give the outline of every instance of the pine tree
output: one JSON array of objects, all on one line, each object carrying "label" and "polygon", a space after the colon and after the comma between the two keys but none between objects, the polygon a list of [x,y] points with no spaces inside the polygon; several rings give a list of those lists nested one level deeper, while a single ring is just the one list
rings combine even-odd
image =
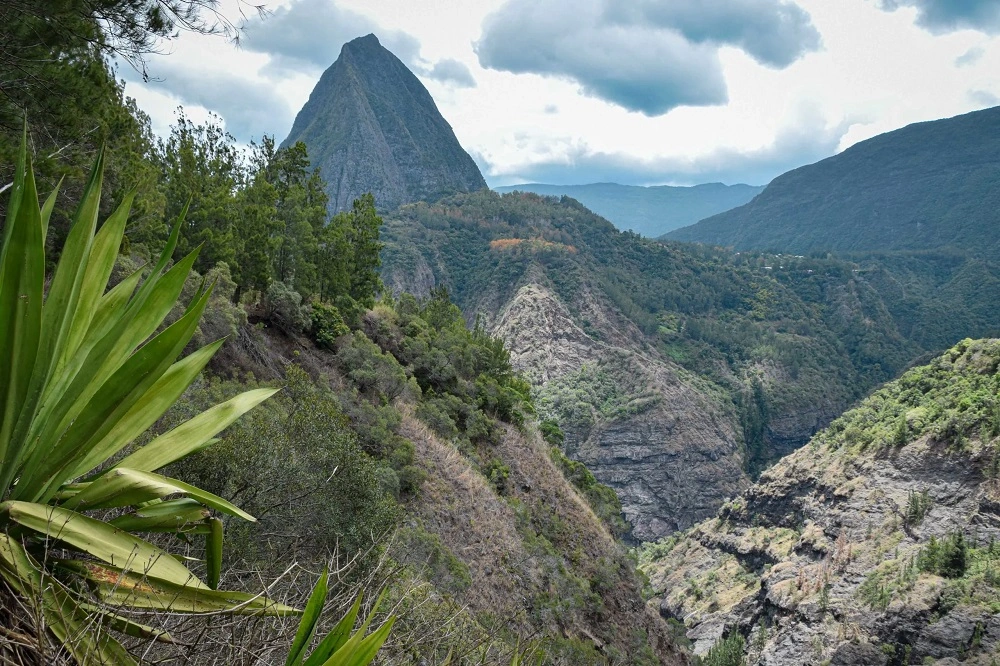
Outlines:
[{"label": "pine tree", "polygon": [[177,257],[183,256],[200,244],[204,244],[194,269],[203,273],[222,260],[232,266],[236,266],[234,226],[237,210],[236,191],[243,178],[240,155],[235,145],[235,139],[222,128],[220,119],[213,115],[206,124],[196,125],[186,117],[181,109],[168,139],[160,143],[159,149],[163,171],[163,186],[168,217],[175,218],[187,207],[187,212],[176,252]]}]

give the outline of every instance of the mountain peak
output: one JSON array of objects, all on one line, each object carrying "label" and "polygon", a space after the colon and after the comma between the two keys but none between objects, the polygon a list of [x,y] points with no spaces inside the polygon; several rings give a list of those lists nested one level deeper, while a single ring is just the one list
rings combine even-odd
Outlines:
[{"label": "mountain peak", "polygon": [[[344,44],[342,48],[341,55],[346,51],[358,51],[372,49],[384,49],[374,32],[367,35],[358,37]],[[392,54],[387,49],[386,52]]]},{"label": "mountain peak", "polygon": [[306,143],[312,164],[319,167],[326,182],[332,211],[349,209],[354,200],[366,192],[374,194],[379,209],[390,210],[403,204],[423,200],[433,201],[450,194],[485,189],[486,183],[474,161],[458,142],[451,127],[441,115],[431,95],[407,66],[382,45],[373,33],[347,42],[336,61],[323,74],[296,118],[283,146],[300,141]]}]

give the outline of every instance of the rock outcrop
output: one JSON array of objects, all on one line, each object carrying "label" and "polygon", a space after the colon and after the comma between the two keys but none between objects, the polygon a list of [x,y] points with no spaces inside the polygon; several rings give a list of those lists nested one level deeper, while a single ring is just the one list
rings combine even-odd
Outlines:
[{"label": "rock outcrop", "polygon": [[723,506],[717,517],[703,522],[682,536],[647,547],[642,566],[651,580],[662,615],[682,622],[696,654],[705,654],[718,639],[739,631],[746,639],[748,663],[778,666],[809,664],[891,664],[948,663],[949,658],[987,665],[1000,654],[1000,444],[1000,412],[998,408],[1000,341],[965,341],[930,365],[907,373],[837,420],[809,444],[772,467],[741,497]]},{"label": "rock outcrop", "polygon": [[452,193],[474,191],[487,186],[474,161],[458,142],[450,126],[441,115],[428,91],[400,60],[381,45],[375,35],[368,35],[345,44],[338,59],[322,76],[295,120],[290,133],[282,145],[291,145],[300,140],[306,144],[312,165],[319,167],[327,185],[331,211],[341,211],[351,207],[353,200],[367,192],[373,193],[379,210],[391,210],[405,203],[423,200],[433,201]]},{"label": "rock outcrop", "polygon": [[[715,510],[721,498],[735,496],[747,484],[732,416],[724,411],[721,404],[704,393],[692,377],[641,344],[640,332],[628,330],[609,307],[600,307],[590,298],[591,321],[600,327],[600,341],[582,330],[558,296],[541,284],[529,283],[520,288],[493,321],[493,331],[507,342],[515,366],[524,371],[539,388],[539,402],[550,411],[587,410],[583,418],[564,419],[567,455],[584,462],[600,481],[616,490],[635,539],[651,540],[688,527]],[[614,396],[610,402],[599,396],[575,395],[580,386],[595,382],[615,383]]]}]

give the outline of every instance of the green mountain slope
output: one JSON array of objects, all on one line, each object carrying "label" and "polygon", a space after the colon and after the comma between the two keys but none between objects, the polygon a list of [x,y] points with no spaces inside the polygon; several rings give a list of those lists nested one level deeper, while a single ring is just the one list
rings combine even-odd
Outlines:
[{"label": "green mountain slope", "polygon": [[770,461],[795,449],[852,403],[926,353],[953,344],[967,334],[986,335],[1000,331],[1000,318],[978,286],[995,282],[1000,274],[995,264],[944,255],[894,255],[856,261],[734,252],[643,239],[632,232],[622,232],[572,199],[483,192],[402,208],[386,221],[383,278],[392,290],[427,294],[435,285],[446,285],[470,318],[476,316],[509,343],[516,366],[526,371],[537,389],[540,410],[558,419],[566,433],[566,450],[617,491],[636,537],[649,540],[704,517]]},{"label": "green mountain slope", "polygon": [[740,249],[766,249],[804,254],[815,251],[857,252],[866,251],[919,250],[956,247],[984,257],[995,256],[1000,239],[1000,106],[938,121],[918,123],[863,141],[835,156],[778,176],[753,202],[667,234],[670,239],[730,246]]},{"label": "green mountain slope", "polygon": [[327,185],[331,211],[346,210],[355,199],[367,192],[373,192],[378,208],[388,210],[405,203],[421,200],[435,200],[447,194],[485,189],[486,184],[475,163],[459,144],[451,128],[441,115],[427,90],[400,60],[382,46],[373,34],[345,44],[338,59],[322,76],[295,120],[290,133],[282,145],[287,146],[301,140],[306,143],[313,166],[319,167]]},{"label": "green mountain slope", "polygon": [[642,187],[608,183],[597,183],[581,185],[557,185],[529,183],[493,188],[499,192],[522,191],[551,196],[570,196],[613,223],[619,229],[633,231],[647,237],[658,237],[674,229],[688,225],[715,214],[743,205],[763,190],[763,186],[752,186],[743,184],[729,185],[710,183],[687,187],[661,186]]},{"label": "green mountain slope", "polygon": [[696,653],[703,654],[725,635],[732,643],[744,642],[748,662],[792,666],[808,663],[888,665],[930,663],[994,664],[1000,654],[1000,493],[1000,340],[966,340],[925,366],[912,369],[836,420],[807,445],[770,469],[744,495],[724,505],[717,516],[674,538],[646,547],[640,559],[660,602],[661,613],[682,623]]},{"label": "green mountain slope", "polygon": [[[227,526],[227,557],[235,563],[234,589],[258,590],[258,580],[277,580],[272,595],[295,595],[298,584],[280,576],[293,562],[315,571],[332,558],[341,567],[330,603],[351,602],[360,584],[372,594],[383,585],[398,619],[382,656],[388,663],[443,663],[450,652],[464,663],[509,664],[515,651],[542,665],[604,666],[607,662],[662,666],[685,663],[671,643],[666,623],[644,603],[634,563],[611,530],[618,530],[616,503],[582,466],[570,466],[541,434],[522,380],[511,370],[503,347],[480,330],[468,330],[459,308],[441,298],[419,304],[410,296],[363,311],[356,326],[318,344],[309,339],[317,334],[290,328],[287,314],[302,306],[293,298],[267,311],[251,307],[251,316],[231,300],[235,287],[222,267],[206,276],[220,282],[197,338],[232,337],[205,375],[157,425],[157,435],[223,397],[261,386],[279,386],[280,393],[224,433],[217,445],[182,462],[176,472],[253,512],[259,522]],[[261,662],[260,645],[291,640],[270,632],[266,638],[240,636],[234,644]],[[213,652],[185,663],[219,663],[220,655]],[[193,274],[184,293],[195,295],[202,279]],[[222,654],[225,663],[240,663],[241,656]],[[117,271],[124,275],[132,269],[131,260]]]}]

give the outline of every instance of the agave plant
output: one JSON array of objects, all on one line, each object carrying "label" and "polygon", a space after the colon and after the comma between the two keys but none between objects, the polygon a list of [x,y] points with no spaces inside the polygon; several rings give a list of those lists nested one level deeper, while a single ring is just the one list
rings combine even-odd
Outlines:
[{"label": "agave plant", "polygon": [[305,609],[286,661],[286,666],[368,666],[388,637],[395,619],[392,615],[381,625],[371,633],[366,635],[369,625],[381,602],[381,597],[376,602],[368,617],[357,631],[352,631],[359,613],[362,597],[358,595],[349,611],[309,654],[308,647],[314,636],[328,591],[328,573],[324,570],[311,595]]},{"label": "agave plant", "polygon": [[[288,614],[299,612],[258,595],[217,590],[221,571],[222,523],[212,512],[252,521],[253,517],[224,499],[155,471],[212,444],[215,436],[238,417],[274,393],[275,389],[252,390],[214,407],[137,448],[132,445],[175,402],[221,346],[221,339],[176,361],[194,334],[213,287],[203,285],[177,322],[158,330],[180,294],[198,251],[169,266],[181,225],[178,220],[156,265],[143,280],[140,269],[106,292],[130,209],[131,194],[97,230],[104,156],[98,156],[47,291],[45,287],[45,238],[56,192],[40,206],[25,140],[21,148],[0,251],[0,501],[0,576],[42,618],[48,630],[79,663],[136,663],[105,627],[127,634],[170,640],[169,634],[135,623],[120,612],[127,609],[209,612]],[[137,534],[180,531],[205,536],[205,579],[198,578],[184,563]]]}]

